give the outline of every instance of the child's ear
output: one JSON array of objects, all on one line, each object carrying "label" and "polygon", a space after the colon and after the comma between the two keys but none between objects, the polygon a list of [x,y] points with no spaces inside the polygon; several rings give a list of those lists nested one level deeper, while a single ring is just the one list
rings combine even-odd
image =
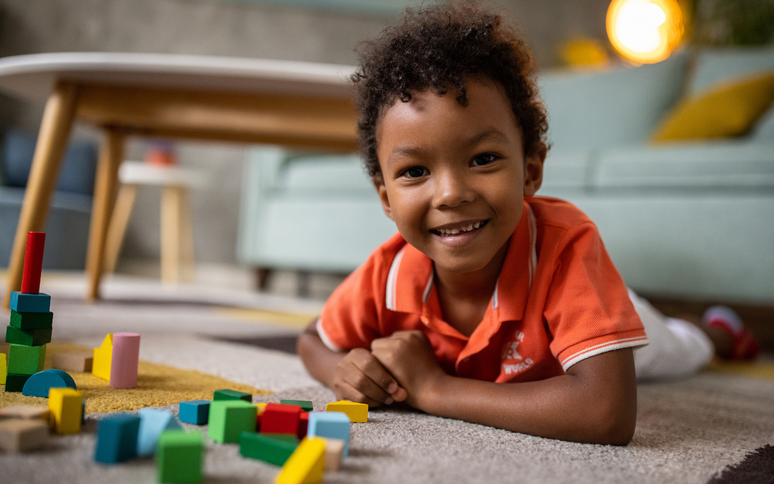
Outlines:
[{"label": "child's ear", "polygon": [[545,146],[541,146],[535,153],[526,157],[524,168],[524,196],[529,197],[534,196],[542,184],[543,166],[547,152]]},{"label": "child's ear", "polygon": [[372,181],[376,189],[382,204],[383,210],[387,217],[394,221],[391,210],[390,202],[387,193],[385,184],[382,175],[377,175],[372,178]]}]

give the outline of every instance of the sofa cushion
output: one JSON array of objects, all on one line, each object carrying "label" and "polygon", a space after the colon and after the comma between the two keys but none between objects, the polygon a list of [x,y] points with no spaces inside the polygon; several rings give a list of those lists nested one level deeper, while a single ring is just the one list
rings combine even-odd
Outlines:
[{"label": "sofa cushion", "polygon": [[294,193],[300,196],[316,196],[321,193],[360,192],[368,191],[375,192],[373,185],[363,169],[361,159],[356,155],[299,155],[287,157],[280,165],[275,183],[273,188],[284,193]]},{"label": "sofa cushion", "polygon": [[538,80],[542,97],[548,109],[549,140],[555,148],[568,149],[595,149],[644,142],[668,108],[672,106],[678,97],[687,57],[683,52],[660,63],[633,68],[620,68],[605,72],[558,72],[541,74]]},{"label": "sofa cushion", "polygon": [[702,50],[697,57],[695,70],[691,78],[688,94],[695,95],[721,82],[740,77],[763,73],[774,69],[774,46],[733,48],[714,49],[710,48]]}]

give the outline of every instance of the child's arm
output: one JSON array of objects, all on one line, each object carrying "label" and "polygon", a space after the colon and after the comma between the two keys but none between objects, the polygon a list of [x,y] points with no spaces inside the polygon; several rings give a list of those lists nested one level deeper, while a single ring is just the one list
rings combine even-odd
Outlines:
[{"label": "child's arm", "polygon": [[424,334],[419,331],[403,331],[372,342],[372,353],[408,393],[407,403],[430,414],[472,422],[533,435],[576,442],[622,445],[627,444],[633,436],[636,420],[636,385],[632,349],[617,350],[591,357],[572,366],[565,375],[535,382],[502,384],[450,376],[441,369]]},{"label": "child's arm", "polygon": [[372,407],[404,400],[406,393],[368,349],[356,348],[346,353],[333,352],[324,344],[317,333],[315,320],[300,336],[297,345],[297,350],[306,368],[314,378],[333,390],[338,398],[367,404]]}]

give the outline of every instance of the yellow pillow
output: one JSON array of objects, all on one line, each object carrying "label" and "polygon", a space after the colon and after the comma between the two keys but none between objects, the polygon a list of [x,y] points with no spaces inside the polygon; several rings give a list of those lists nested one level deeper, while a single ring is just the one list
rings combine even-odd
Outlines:
[{"label": "yellow pillow", "polygon": [[730,84],[726,83],[701,95],[681,101],[667,115],[656,128],[651,138],[654,143],[670,141],[738,136],[742,135],[751,130],[760,116],[764,114],[774,99],[774,73],[752,77],[746,77]]}]

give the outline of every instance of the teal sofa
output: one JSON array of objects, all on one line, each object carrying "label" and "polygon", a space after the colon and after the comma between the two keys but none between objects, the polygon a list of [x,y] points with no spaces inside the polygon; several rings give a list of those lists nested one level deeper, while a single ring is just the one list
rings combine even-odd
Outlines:
[{"label": "teal sofa", "polygon": [[[733,78],[774,70],[774,47],[727,51],[705,51],[699,55],[692,75],[688,75],[688,54],[678,54],[657,65],[584,72],[550,72],[539,75],[540,90],[548,109],[551,147],[545,166],[544,184],[538,195],[562,198],[575,203],[597,223],[607,248],[628,285],[647,295],[703,300],[774,304],[774,107],[770,108],[747,136],[709,141],[697,141],[652,145],[647,139],[680,97],[685,85],[689,95],[696,95]],[[311,271],[349,272],[363,262],[370,252],[395,231],[394,224],[384,216],[377,197],[356,156],[291,153],[277,148],[255,147],[248,154],[243,188],[238,257],[243,264],[259,267]]]}]

